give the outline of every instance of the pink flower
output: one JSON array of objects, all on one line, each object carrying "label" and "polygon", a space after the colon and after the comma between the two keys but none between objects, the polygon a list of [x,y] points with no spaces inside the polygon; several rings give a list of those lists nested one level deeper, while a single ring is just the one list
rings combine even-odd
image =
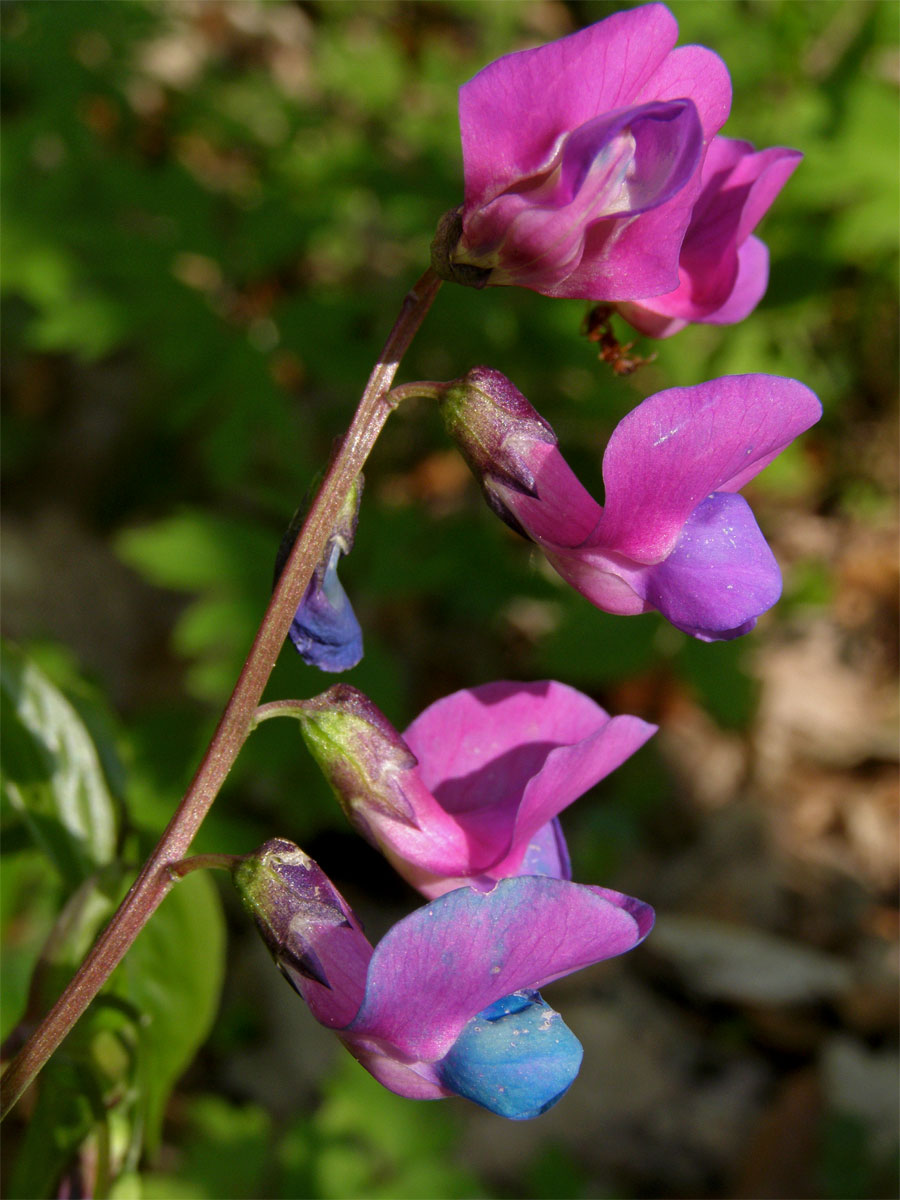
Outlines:
[{"label": "pink flower", "polygon": [[676,627],[703,640],[726,640],[748,632],[781,594],[779,568],[739,489],[767,465],[795,438],[819,419],[822,407],[812,392],[798,381],[765,375],[734,376],[658,393],[637,406],[614,430],[603,457],[604,506],[599,505],[579,482],[559,451],[553,431],[507,378],[483,366],[444,388],[442,407],[446,423],[480,482],[490,506],[518,531],[538,544],[556,571],[596,606],[611,613],[631,615],[657,609]]},{"label": "pink flower", "polygon": [[293,844],[276,838],[242,860],[234,871],[235,883],[281,971],[306,1002],[316,1020],[336,1033],[350,1053],[384,1086],[401,1095],[424,1100],[459,1094],[505,1117],[519,1120],[537,1116],[561,1098],[577,1074],[583,1053],[578,1041],[535,989],[576,970],[630,950],[646,936],[653,924],[653,910],[638,900],[610,890],[541,877],[505,879],[486,892],[461,887],[414,912],[394,926],[373,950],[352,911],[319,867]]},{"label": "pink flower", "polygon": [[732,92],[726,67],[712,51],[695,45],[674,49],[678,31],[674,16],[661,4],[649,4],[608,18],[554,43],[503,57],[488,66],[460,89],[460,116],[465,184],[464,205],[444,218],[433,248],[433,262],[440,275],[477,286],[516,284],[552,296],[623,302],[668,293],[679,286],[678,256],[701,185],[701,169],[707,146],[728,116]]},{"label": "pink flower", "polygon": [[354,827],[383,853],[402,876],[430,898],[467,884],[484,890],[508,875],[544,875],[569,878],[570,868],[565,843],[556,817],[563,809],[616,768],[652,735],[656,727],[630,715],[611,717],[590,698],[561,683],[494,683],[453,693],[429,706],[401,737],[369,699],[350,685],[338,685],[312,700],[291,704],[307,743]]},{"label": "pink flower", "polygon": [[679,286],[668,294],[619,305],[619,312],[638,330],[654,337],[669,337],[690,322],[729,324],[742,320],[754,309],[765,292],[768,281],[768,249],[752,233],[803,156],[798,151],[777,147],[757,152],[750,143],[716,136],[710,146],[702,170],[702,191],[694,206],[679,258]]}]

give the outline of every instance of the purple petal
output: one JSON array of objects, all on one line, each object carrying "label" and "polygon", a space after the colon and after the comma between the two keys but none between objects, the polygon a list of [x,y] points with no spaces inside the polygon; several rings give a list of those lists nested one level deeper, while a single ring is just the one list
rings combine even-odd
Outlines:
[{"label": "purple petal", "polygon": [[748,143],[716,136],[711,145],[703,169],[703,189],[695,204],[679,259],[679,286],[670,293],[646,299],[639,305],[623,305],[621,312],[638,330],[657,337],[669,336],[689,321],[723,324],[741,320],[754,308],[764,293],[768,277],[768,255],[762,243],[747,240],[803,156],[797,151],[777,147],[758,152]]},{"label": "purple petal", "polygon": [[390,1091],[407,1098],[421,1100],[432,1100],[445,1098],[454,1094],[454,1090],[443,1085],[433,1064],[414,1061],[407,1062],[395,1055],[393,1049],[366,1037],[339,1033],[340,1040],[353,1057],[380,1083]]},{"label": "purple petal", "polygon": [[[615,221],[599,222],[588,231],[581,263],[558,284],[540,290],[550,296],[624,302],[671,292],[678,284],[678,258],[701,187],[701,177],[699,173],[663,206],[649,211],[625,225]],[[688,46],[673,50],[633,99],[642,102],[689,97],[697,111],[705,140],[709,142],[727,118],[731,100],[731,85],[727,69],[719,57],[704,47]]]},{"label": "purple petal", "polygon": [[687,97],[692,100],[699,114],[705,140],[709,143],[728,118],[731,106],[732,90],[728,69],[720,57],[708,48],[695,45],[687,45],[671,51],[651,78],[644,83],[631,102],[638,103]]},{"label": "purple petal", "polygon": [[522,875],[543,875],[553,878],[571,880],[572,874],[571,862],[559,819],[555,818],[544,826],[532,837],[527,846],[518,873]]},{"label": "purple petal", "polygon": [[700,504],[685,525],[675,549],[665,561],[647,569],[646,598],[677,628],[706,640],[724,640],[746,633],[748,624],[777,601],[781,592],[781,576],[778,566],[743,497],[726,493],[711,496]]},{"label": "purple petal", "polygon": [[797,435],[812,425],[821,416],[821,406],[812,392],[796,380],[764,375],[731,376],[686,388],[673,388],[648,398],[620,422],[611,438],[602,461],[607,503],[589,543],[644,563],[658,562],[673,551],[685,523],[698,504],[712,492],[736,491],[774,459]]},{"label": "purple petal", "polygon": [[[510,181],[535,175],[549,164],[556,152],[559,137],[607,111],[631,105],[664,62],[677,37],[677,25],[671,14],[659,3],[619,13],[574,34],[538,48],[510,54],[488,65],[460,89],[459,109],[464,163],[466,211],[484,205],[509,186]],[[683,97],[692,93],[683,91],[667,95],[653,94],[641,98],[647,101]]]},{"label": "purple petal", "polygon": [[[703,150],[702,130],[692,101],[682,99],[609,112],[584,124],[565,137],[556,161],[548,165],[548,177],[531,185],[526,181],[512,181],[510,190],[463,218],[464,250],[473,261],[486,264],[494,257],[498,262],[490,282],[534,286],[543,291],[565,279],[581,262],[589,228],[609,217],[632,218],[665,204],[694,178]],[[670,267],[675,270],[677,246]]]},{"label": "purple petal", "polygon": [[436,1061],[448,1052],[468,1021],[496,1001],[523,988],[535,989],[574,970],[624,952],[639,943],[652,926],[652,910],[641,902],[607,891],[547,878],[523,877],[501,880],[490,893],[461,888],[435,900],[395,925],[377,946],[370,964],[363,1007],[345,1033],[355,1036],[381,1038],[415,1060]]},{"label": "purple petal", "polygon": [[514,491],[500,481],[489,481],[488,485],[502,506],[508,510],[528,536],[543,546],[579,547],[594,533],[603,510],[581,484],[555,444],[532,443],[528,458],[534,481],[534,495]]},{"label": "purple petal", "polygon": [[732,290],[724,302],[704,317],[705,323],[718,324],[732,324],[742,320],[754,310],[766,292],[769,276],[769,254],[767,245],[752,235],[738,250],[738,271]]},{"label": "purple petal", "polygon": [[331,548],[329,559],[324,571],[316,571],[295,614],[289,633],[291,641],[305,662],[324,671],[339,672],[349,669],[358,664],[363,655],[363,641],[361,628],[337,574],[337,563],[342,551],[336,542]]}]

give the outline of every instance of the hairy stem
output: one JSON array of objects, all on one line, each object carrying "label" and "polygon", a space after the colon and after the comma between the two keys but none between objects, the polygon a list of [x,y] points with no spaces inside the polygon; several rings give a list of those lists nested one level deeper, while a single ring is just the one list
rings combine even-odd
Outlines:
[{"label": "hairy stem", "polygon": [[254,724],[254,715],[293,618],[347,496],[395,403],[386,396],[400,363],[442,283],[429,268],[405,297],[399,316],[371,374],[351,424],[311,506],[281,575],[227,706],[189,788],[156,847],[126,897],[57,1002],[12,1061],[0,1082],[2,1105],[0,1116],[5,1116],[93,999],[179,876],[171,869],[186,853]]}]

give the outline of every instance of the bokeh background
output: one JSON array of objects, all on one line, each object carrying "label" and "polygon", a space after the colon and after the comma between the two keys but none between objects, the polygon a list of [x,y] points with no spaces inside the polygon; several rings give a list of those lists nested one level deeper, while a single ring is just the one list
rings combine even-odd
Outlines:
[{"label": "bokeh background", "polygon": [[[660,924],[640,951],[552,986],[547,994],[585,1044],[585,1066],[567,1098],[538,1121],[515,1126],[456,1100],[422,1106],[387,1095],[315,1024],[275,970],[222,876],[179,884],[95,1009],[6,1126],[6,1195],[152,1197],[882,1197],[896,1194],[897,676],[897,6],[871,0],[673,0],[684,42],[704,42],[727,60],[736,93],[726,135],[801,148],[807,157],[760,230],[772,253],[771,287],[759,311],[738,328],[696,328],[637,351],[659,356],[630,377],[618,379],[580,332],[586,305],[507,290],[443,289],[398,378],[450,378],[481,362],[506,372],[552,422],[570,462],[599,494],[601,448],[618,419],[649,393],[730,373],[761,371],[799,377],[821,395],[824,420],[746,490],[785,572],[785,598],[749,638],[713,647],[689,640],[655,617],[609,618],[569,591],[489,512],[429,405],[411,402],[393,416],[371,459],[356,546],[341,572],[365,631],[366,657],[349,675],[401,728],[437,696],[492,679],[558,678],[662,726],[655,741],[564,816],[578,880],[622,888],[656,905]],[[280,536],[349,416],[404,293],[425,266],[435,221],[462,196],[455,89],[493,57],[563,35],[616,9],[590,0],[281,2],[8,2],[3,4],[4,633],[18,646],[7,653],[7,700],[40,695],[30,734],[21,703],[6,727],[14,780],[5,808],[3,1031],[13,1042],[58,991],[132,868],[153,844],[195,767],[265,607]],[[267,722],[250,740],[195,845],[198,851],[242,853],[274,834],[292,838],[316,857],[379,936],[416,898],[346,826],[290,722]],[[89,780],[105,816],[74,857],[47,809],[29,808],[28,739],[40,724],[67,732],[53,768]],[[313,696],[331,683],[286,648],[266,697]],[[81,885],[64,926],[28,990],[33,966],[59,910]]]}]

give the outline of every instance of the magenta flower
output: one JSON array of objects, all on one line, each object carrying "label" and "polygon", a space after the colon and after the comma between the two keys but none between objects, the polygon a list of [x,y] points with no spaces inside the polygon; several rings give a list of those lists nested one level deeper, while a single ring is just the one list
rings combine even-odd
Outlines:
[{"label": "magenta flower", "polygon": [[457,383],[445,386],[442,405],[446,422],[477,477],[492,508],[517,530],[540,545],[553,568],[598,608],[628,616],[656,609],[678,629],[704,640],[727,640],[748,632],[781,594],[780,570],[746,502],[735,493],[821,416],[821,405],[812,392],[798,381],[765,375],[734,376],[658,393],[637,406],[614,430],[603,457],[604,506],[600,506],[582,486],[558,450],[554,432],[506,377],[488,368],[476,368]]},{"label": "magenta flower", "polygon": [[389,1090],[415,1099],[439,1099],[456,1093],[513,1120],[537,1116],[559,1100],[576,1076],[582,1059],[581,1044],[535,990],[569,973],[634,948],[653,926],[653,909],[639,901],[610,890],[540,877],[506,879],[487,892],[462,887],[428,904],[396,924],[373,950],[352,911],[319,867],[291,842],[272,840],[237,865],[234,881],[281,971],[306,1002],[317,1021],[334,1031],[353,1056]]},{"label": "magenta flower", "polygon": [[371,701],[350,685],[337,685],[313,700],[292,703],[291,712],[300,719],[303,735],[353,826],[385,855],[400,874],[430,899],[466,884],[484,890],[501,878],[517,875],[570,876],[569,860],[556,815],[635,752],[657,728],[634,716],[611,717],[590,698],[560,683],[537,683],[494,683],[448,695],[425,710],[401,737]]},{"label": "magenta flower", "polygon": [[516,284],[552,296],[621,302],[668,293],[678,286],[678,256],[701,185],[701,169],[706,148],[729,114],[732,91],[726,67],[714,53],[698,45],[676,48],[677,21],[662,4],[652,4],[613,15],[581,31],[540,48],[510,54],[489,65],[461,88],[459,105],[465,184],[464,205],[443,218],[433,249],[434,266],[442,276],[475,286]]},{"label": "magenta flower", "polygon": [[669,294],[620,305],[618,310],[638,330],[654,337],[669,337],[690,322],[729,324],[742,320],[755,308],[767,289],[769,261],[766,245],[751,234],[803,157],[798,151],[778,147],[756,152],[750,143],[716,136],[710,146],[702,170],[702,191],[695,204],[679,258],[679,286]]}]

